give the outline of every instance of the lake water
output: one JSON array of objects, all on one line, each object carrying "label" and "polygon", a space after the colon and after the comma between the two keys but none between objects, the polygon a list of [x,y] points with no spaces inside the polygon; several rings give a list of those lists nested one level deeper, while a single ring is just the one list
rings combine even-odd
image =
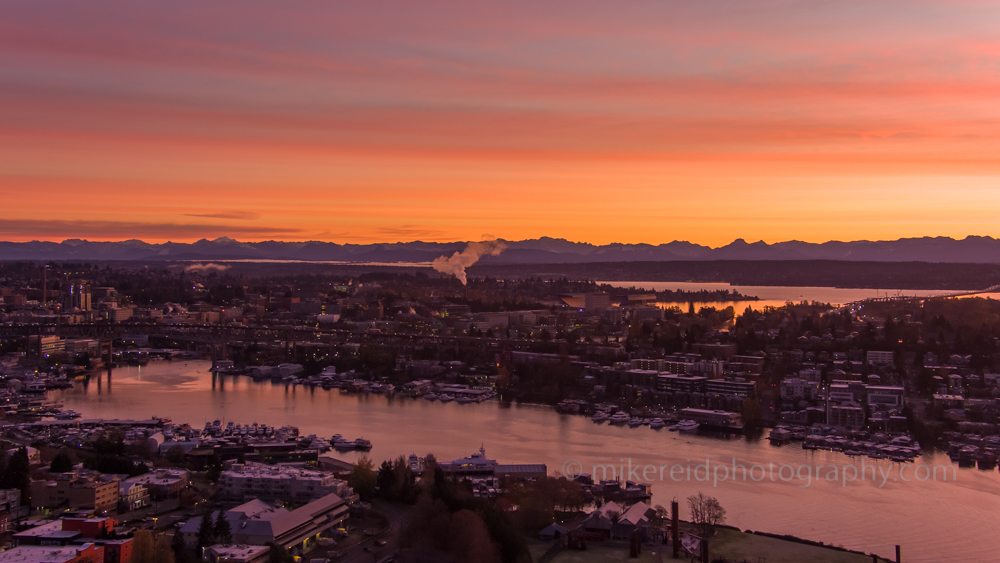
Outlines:
[{"label": "lake water", "polygon": [[[761,310],[766,306],[781,307],[790,301],[796,303],[804,300],[841,305],[869,298],[893,296],[907,296],[928,297],[962,292],[956,291],[932,290],[899,290],[820,287],[770,286],[735,286],[725,283],[665,282],[620,281],[598,281],[597,284],[607,284],[623,288],[635,287],[651,291],[681,290],[689,291],[711,290],[736,291],[742,295],[759,297],[760,301],[722,302],[696,302],[694,307],[711,307],[722,308],[733,306],[738,315],[748,306],[756,310]],[[660,303],[665,307],[680,307],[686,311],[687,303]]]},{"label": "lake water", "polygon": [[[351,395],[236,376],[211,376],[208,361],[189,361],[115,369],[111,380],[94,378],[71,389],[51,392],[49,397],[92,418],[146,418],[156,415],[200,426],[211,420],[298,426],[303,434],[368,438],[375,445],[369,454],[376,462],[401,455],[434,453],[440,461],[461,458],[485,446],[488,456],[502,463],[546,463],[550,472],[591,472],[595,463],[639,467],[633,475],[653,484],[654,504],[669,505],[671,498],[678,498],[686,515],[685,497],[700,491],[717,497],[727,511],[727,523],[741,528],[788,534],[889,556],[900,543],[905,561],[996,561],[1000,546],[995,526],[1000,500],[1000,472],[961,469],[935,480],[915,467],[951,463],[943,453],[923,455],[900,480],[899,464],[866,459],[865,480],[842,482],[843,466],[861,467],[862,460],[833,452],[804,450],[797,444],[775,447],[765,440],[729,439],[656,430],[593,424],[588,417],[558,414],[549,407],[529,405],[506,406],[495,402],[464,405],[376,395]],[[737,466],[737,480],[724,479],[720,466],[730,467],[734,463],[748,467],[750,474],[745,480]],[[702,464],[710,458],[710,476],[704,482],[705,471],[693,471],[689,480],[686,468]],[[361,454],[348,453],[335,456],[351,461]],[[774,463],[774,479],[765,473],[769,461]],[[839,469],[836,483],[829,480],[833,466]],[[711,474],[717,474],[721,481],[714,484]],[[667,467],[661,480],[659,467]]]}]

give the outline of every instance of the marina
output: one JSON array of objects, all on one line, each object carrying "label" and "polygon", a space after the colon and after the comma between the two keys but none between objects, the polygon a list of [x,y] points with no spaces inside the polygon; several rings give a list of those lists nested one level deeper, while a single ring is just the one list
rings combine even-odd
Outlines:
[{"label": "marina", "polygon": [[[429,401],[404,394],[349,393],[276,381],[212,374],[206,361],[151,363],[145,367],[116,368],[109,381],[106,373],[68,389],[48,391],[49,400],[81,413],[85,419],[149,418],[149,413],[196,425],[198,430],[215,419],[240,421],[248,411],[258,413],[258,422],[299,427],[301,435],[331,436],[340,432],[348,441],[363,436],[372,442],[371,451],[333,450],[332,455],[349,462],[367,454],[377,462],[402,455],[436,453],[443,459],[457,458],[485,445],[496,458],[537,460],[548,465],[550,475],[563,469],[568,460],[577,460],[590,473],[594,464],[678,464],[695,466],[708,460],[721,463],[826,466],[861,465],[861,458],[830,449],[804,449],[795,444],[772,445],[766,432],[735,435],[702,431],[692,434],[650,428],[628,428],[629,413],[623,425],[595,424],[588,415],[555,413],[551,407],[490,401],[464,404]],[[908,546],[912,561],[937,561],[960,548],[966,554],[973,545],[972,559],[989,560],[1000,545],[990,532],[995,512],[994,495],[1000,494],[1000,471],[962,468],[955,480],[915,482],[861,480],[843,485],[821,479],[808,484],[766,479],[762,482],[673,480],[666,477],[652,482],[652,504],[669,504],[670,499],[709,490],[725,504],[732,526],[817,539],[877,553],[889,553],[897,542]],[[946,451],[924,451],[916,464],[952,464]],[[887,458],[865,462],[886,471],[903,466]],[[821,526],[814,517],[815,507],[824,507],[827,516]],[[892,537],[879,531],[892,528]]]}]

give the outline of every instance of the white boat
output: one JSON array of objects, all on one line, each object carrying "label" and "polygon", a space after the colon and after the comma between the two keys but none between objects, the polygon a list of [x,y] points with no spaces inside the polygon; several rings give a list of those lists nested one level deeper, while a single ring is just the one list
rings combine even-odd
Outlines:
[{"label": "white boat", "polygon": [[437,399],[438,398],[436,394],[432,393],[428,393],[423,396],[424,400],[432,401]]},{"label": "white boat", "polygon": [[474,401],[474,400],[466,396],[460,396],[455,399],[457,403],[462,404],[466,404]]},{"label": "white boat", "polygon": [[445,393],[438,396],[438,400],[442,402],[449,402],[455,399],[450,395]]},{"label": "white boat", "polygon": [[662,428],[666,425],[665,424],[661,418],[655,418],[650,421],[649,426],[652,429],[657,429]]},{"label": "white boat", "polygon": [[634,428],[642,425],[642,419],[641,419],[637,417],[632,417],[628,422],[628,426]]},{"label": "white boat", "polygon": [[625,424],[629,422],[630,418],[625,412],[619,411],[609,418],[610,423],[618,425]]},{"label": "white boat", "polygon": [[689,420],[682,420],[676,425],[679,432],[684,433],[696,433],[698,430],[700,425],[697,422]]},{"label": "white boat", "polygon": [[372,443],[368,440],[361,438],[357,438],[354,442],[356,449],[369,450],[372,448]]},{"label": "white boat", "polygon": [[340,450],[349,450],[356,449],[356,442],[339,436],[335,436],[333,440],[333,448]]},{"label": "white boat", "polygon": [[600,423],[608,420],[609,416],[606,412],[598,411],[591,417],[591,420],[596,423]]}]

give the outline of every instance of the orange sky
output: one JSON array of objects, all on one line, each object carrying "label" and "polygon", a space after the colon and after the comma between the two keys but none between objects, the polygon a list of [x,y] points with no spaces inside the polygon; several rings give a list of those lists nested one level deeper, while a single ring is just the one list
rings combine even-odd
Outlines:
[{"label": "orange sky", "polygon": [[511,240],[549,236],[596,243],[689,241],[718,247],[735,239],[816,241],[1000,234],[1000,5],[995,2],[802,2],[786,0],[723,2],[552,0],[548,2],[300,2],[294,8],[267,2],[38,2],[4,7],[0,36],[0,240],[192,240],[226,235],[242,240],[324,240],[347,243],[478,239],[487,233]]}]

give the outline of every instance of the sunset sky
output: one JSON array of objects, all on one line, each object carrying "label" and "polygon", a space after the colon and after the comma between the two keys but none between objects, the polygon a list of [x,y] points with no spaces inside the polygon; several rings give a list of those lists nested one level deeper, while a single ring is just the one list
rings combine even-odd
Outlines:
[{"label": "sunset sky", "polygon": [[299,2],[27,1],[0,6],[0,240],[127,239],[189,241],[226,235],[241,240],[323,240],[344,243],[471,240],[489,234],[510,240],[548,236],[595,243],[689,241],[716,246],[738,239],[813,241],[1000,234],[1000,1],[757,1],[711,2],[554,0],[357,2],[328,0]]}]

